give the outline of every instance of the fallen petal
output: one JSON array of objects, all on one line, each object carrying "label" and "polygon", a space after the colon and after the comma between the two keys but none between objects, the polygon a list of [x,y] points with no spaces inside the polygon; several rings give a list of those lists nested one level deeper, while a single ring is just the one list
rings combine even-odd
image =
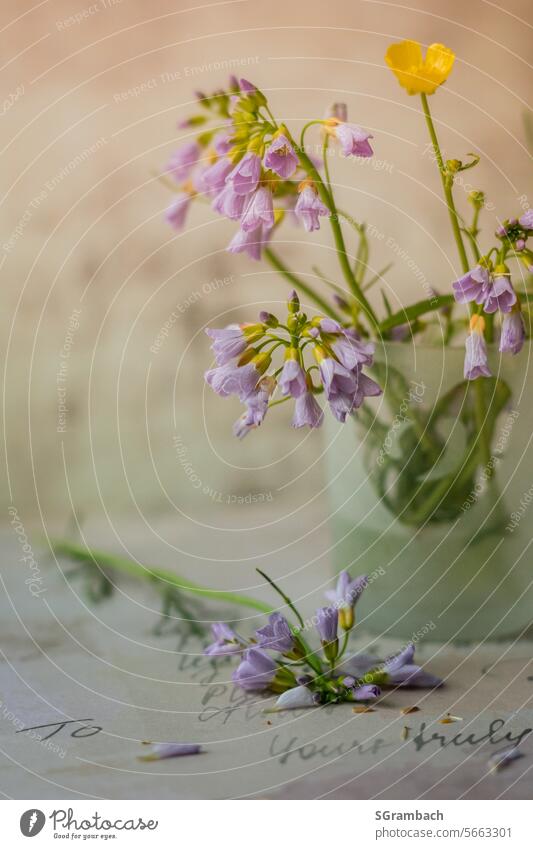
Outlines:
[{"label": "fallen petal", "polygon": [[401,709],[401,714],[405,715],[413,713],[420,711],[420,707],[416,706],[409,706],[411,707],[406,707]]},{"label": "fallen petal", "polygon": [[314,699],[314,694],[306,687],[301,685],[285,691],[280,696],[272,709],[274,711],[295,709],[312,707],[316,707],[316,703]]},{"label": "fallen petal", "polygon": [[503,750],[492,755],[488,762],[491,770],[498,771],[511,763],[511,762],[524,756],[522,752],[519,751],[517,746],[513,746],[513,747]]},{"label": "fallen petal", "polygon": [[138,759],[144,761],[152,761],[167,758],[191,755],[201,753],[202,749],[200,745],[196,744],[172,743],[157,743],[151,744],[151,751],[144,755],[138,756]]},{"label": "fallen petal", "polygon": [[442,718],[438,721],[442,724],[448,724],[460,721],[464,721],[462,717],[454,716],[450,714],[446,714],[445,717]]}]

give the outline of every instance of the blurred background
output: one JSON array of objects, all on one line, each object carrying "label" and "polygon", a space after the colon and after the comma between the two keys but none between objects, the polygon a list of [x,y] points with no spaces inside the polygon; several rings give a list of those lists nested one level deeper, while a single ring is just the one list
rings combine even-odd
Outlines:
[{"label": "blurred background", "polygon": [[[447,44],[458,54],[454,72],[431,102],[446,157],[463,158],[472,151],[482,158],[456,192],[463,211],[468,190],[484,188],[489,205],[483,219],[489,235],[497,220],[518,214],[528,204],[527,97],[531,87],[531,5],[524,0],[505,3],[414,0],[409,4],[376,0],[340,0],[329,4],[312,0],[236,0],[197,4],[175,0],[52,0],[33,4],[4,0],[2,7],[2,61],[1,348],[4,371],[5,464],[2,468],[3,518],[14,503],[23,522],[64,530],[70,517],[116,525],[125,517],[152,531],[157,517],[185,520],[194,535],[209,526],[253,529],[291,514],[293,523],[323,494],[323,435],[290,429],[290,410],[272,411],[263,427],[239,444],[230,431],[240,411],[238,401],[222,401],[204,388],[203,373],[212,360],[203,328],[249,318],[286,300],[287,284],[266,266],[224,251],[236,227],[197,204],[183,233],[174,233],[163,219],[172,195],[158,177],[174,148],[189,136],[176,125],[194,109],[194,92],[225,86],[230,72],[250,79],[267,94],[273,113],[298,133],[305,122],[322,117],[332,101],[346,101],[351,119],[374,133],[374,160],[331,159],[332,177],[341,198],[339,205],[369,225],[372,269],[395,263],[387,276],[387,294],[394,308],[425,296],[428,285],[445,292],[459,272],[418,99],[405,95],[382,59],[389,42],[406,38]],[[328,227],[309,235],[288,224],[280,233],[279,252],[296,271],[308,272],[315,263],[341,286]]]}]

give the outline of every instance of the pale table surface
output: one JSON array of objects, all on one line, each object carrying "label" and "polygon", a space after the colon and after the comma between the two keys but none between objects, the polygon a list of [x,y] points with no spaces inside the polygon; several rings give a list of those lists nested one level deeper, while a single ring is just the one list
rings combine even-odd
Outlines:
[{"label": "pale table surface", "polygon": [[[230,677],[233,661],[214,666],[202,654],[203,641],[169,630],[161,636],[154,634],[160,603],[151,587],[120,578],[114,595],[96,606],[89,602],[66,560],[59,565],[42,553],[38,533],[29,534],[41,573],[44,592],[33,598],[24,580],[29,576],[15,535],[9,530],[2,533],[2,576],[0,680],[0,790],[7,798],[381,798],[385,799],[530,798],[533,794],[533,734],[526,733],[533,725],[533,666],[531,641],[456,647],[423,642],[417,646],[418,659],[447,681],[439,691],[398,691],[388,694],[373,713],[354,714],[349,704],[273,715],[263,712],[273,701],[234,689]],[[298,520],[296,540],[294,519],[269,525],[263,510],[261,527],[254,526],[253,516],[238,538],[207,516],[203,524],[172,518],[153,522],[148,530],[142,522],[115,524],[112,532],[96,525],[83,530],[94,546],[120,551],[119,539],[142,562],[174,569],[189,578],[211,586],[238,590],[273,601],[252,568],[257,565],[280,579],[308,616],[323,600],[322,592],[330,577],[328,528],[310,511]],[[153,762],[138,761],[146,741],[201,742],[205,751],[200,756]],[[262,619],[257,613],[213,605],[203,608],[206,620],[232,614],[240,618],[239,629],[250,634]],[[520,738],[524,756],[499,773],[489,771],[488,757]],[[399,644],[362,633],[353,646],[385,657]],[[438,723],[447,711],[463,719],[453,724]],[[400,708],[418,704],[420,711],[404,716]]]}]

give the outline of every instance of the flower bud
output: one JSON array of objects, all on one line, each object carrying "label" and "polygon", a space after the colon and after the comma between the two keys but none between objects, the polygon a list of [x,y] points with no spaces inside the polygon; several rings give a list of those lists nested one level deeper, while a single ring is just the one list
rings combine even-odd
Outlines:
[{"label": "flower bud", "polygon": [[267,311],[261,311],[259,315],[260,321],[268,327],[274,328],[278,327],[279,323],[278,319],[271,313]]},{"label": "flower bud", "polygon": [[295,314],[299,311],[300,307],[300,303],[299,298],[295,290],[292,290],[287,303],[287,307],[290,314]]}]

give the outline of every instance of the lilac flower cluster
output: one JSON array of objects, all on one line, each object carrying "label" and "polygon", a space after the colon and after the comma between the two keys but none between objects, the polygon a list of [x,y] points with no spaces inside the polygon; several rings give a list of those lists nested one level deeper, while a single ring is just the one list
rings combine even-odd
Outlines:
[{"label": "lilac flower cluster", "polygon": [[[472,380],[481,376],[491,376],[488,360],[485,336],[486,321],[483,314],[492,318],[498,311],[501,316],[501,327],[499,349],[501,353],[517,354],[522,348],[526,335],[524,322],[518,297],[512,285],[510,271],[504,261],[509,252],[523,261],[529,272],[533,272],[533,255],[527,246],[527,240],[533,231],[533,210],[529,210],[519,219],[511,219],[498,228],[496,235],[501,242],[501,248],[495,248],[487,255],[481,258],[477,265],[452,284],[456,302],[463,304],[476,304],[477,310],[471,315],[470,332],[467,338],[464,374],[466,379]],[[490,257],[495,251],[499,260],[495,266]]]},{"label": "lilac flower cluster", "polygon": [[[342,571],[335,589],[327,592],[331,605],[317,610],[314,621],[322,649],[322,654],[309,647],[304,637],[303,621],[291,602],[291,607],[299,618],[300,626],[292,626],[282,614],[277,611],[269,615],[267,624],[256,631],[254,639],[246,640],[225,623],[215,623],[212,628],[215,641],[205,649],[205,655],[214,656],[239,655],[239,663],[232,676],[235,684],[246,691],[265,691],[281,695],[275,705],[277,709],[304,708],[332,702],[376,700],[380,696],[383,687],[436,687],[442,684],[441,680],[423,671],[414,661],[414,644],[409,644],[396,655],[384,661],[362,654],[346,657],[349,637],[355,623],[355,606],[367,584],[366,575],[352,580],[348,572]],[[342,636],[342,645],[339,637],[339,626]]]},{"label": "lilac flower cluster", "polygon": [[[261,312],[259,323],[231,325],[223,329],[207,329],[206,333],[213,339],[212,349],[218,366],[207,371],[204,377],[209,386],[222,397],[237,395],[245,406],[245,411],[235,424],[233,433],[241,438],[262,423],[277,389],[285,399],[293,399],[295,403],[292,426],[316,428],[322,424],[323,412],[315,397],[323,393],[335,418],[343,422],[360,407],[366,397],[379,395],[382,389],[363,372],[363,367],[372,365],[374,345],[362,340],[353,329],[327,317],[319,316],[310,320],[301,312],[298,296],[292,291],[288,303],[289,313],[285,324],[281,324],[271,313]],[[274,351],[280,348],[284,350],[283,364],[276,368],[272,366]],[[314,363],[308,366],[305,357],[308,350],[312,352]],[[312,370],[317,370],[318,384],[313,384]]]},{"label": "lilac flower cluster", "polygon": [[[300,161],[298,148],[285,125],[278,126],[268,110],[266,98],[251,82],[231,78],[228,92],[217,92],[212,96],[199,95],[200,103],[216,117],[220,126],[207,130],[203,127],[205,115],[194,116],[180,126],[200,128],[197,138],[186,143],[172,154],[166,170],[178,184],[178,194],[166,213],[167,222],[178,231],[183,228],[191,201],[196,197],[211,201],[213,211],[240,224],[227,249],[233,253],[244,253],[258,261],[275,225],[290,210],[307,231],[320,229],[320,217],[331,215],[330,208],[319,198],[317,188]],[[331,137],[338,140],[345,156],[372,157],[368,133],[356,125],[331,117],[322,123]]]}]

